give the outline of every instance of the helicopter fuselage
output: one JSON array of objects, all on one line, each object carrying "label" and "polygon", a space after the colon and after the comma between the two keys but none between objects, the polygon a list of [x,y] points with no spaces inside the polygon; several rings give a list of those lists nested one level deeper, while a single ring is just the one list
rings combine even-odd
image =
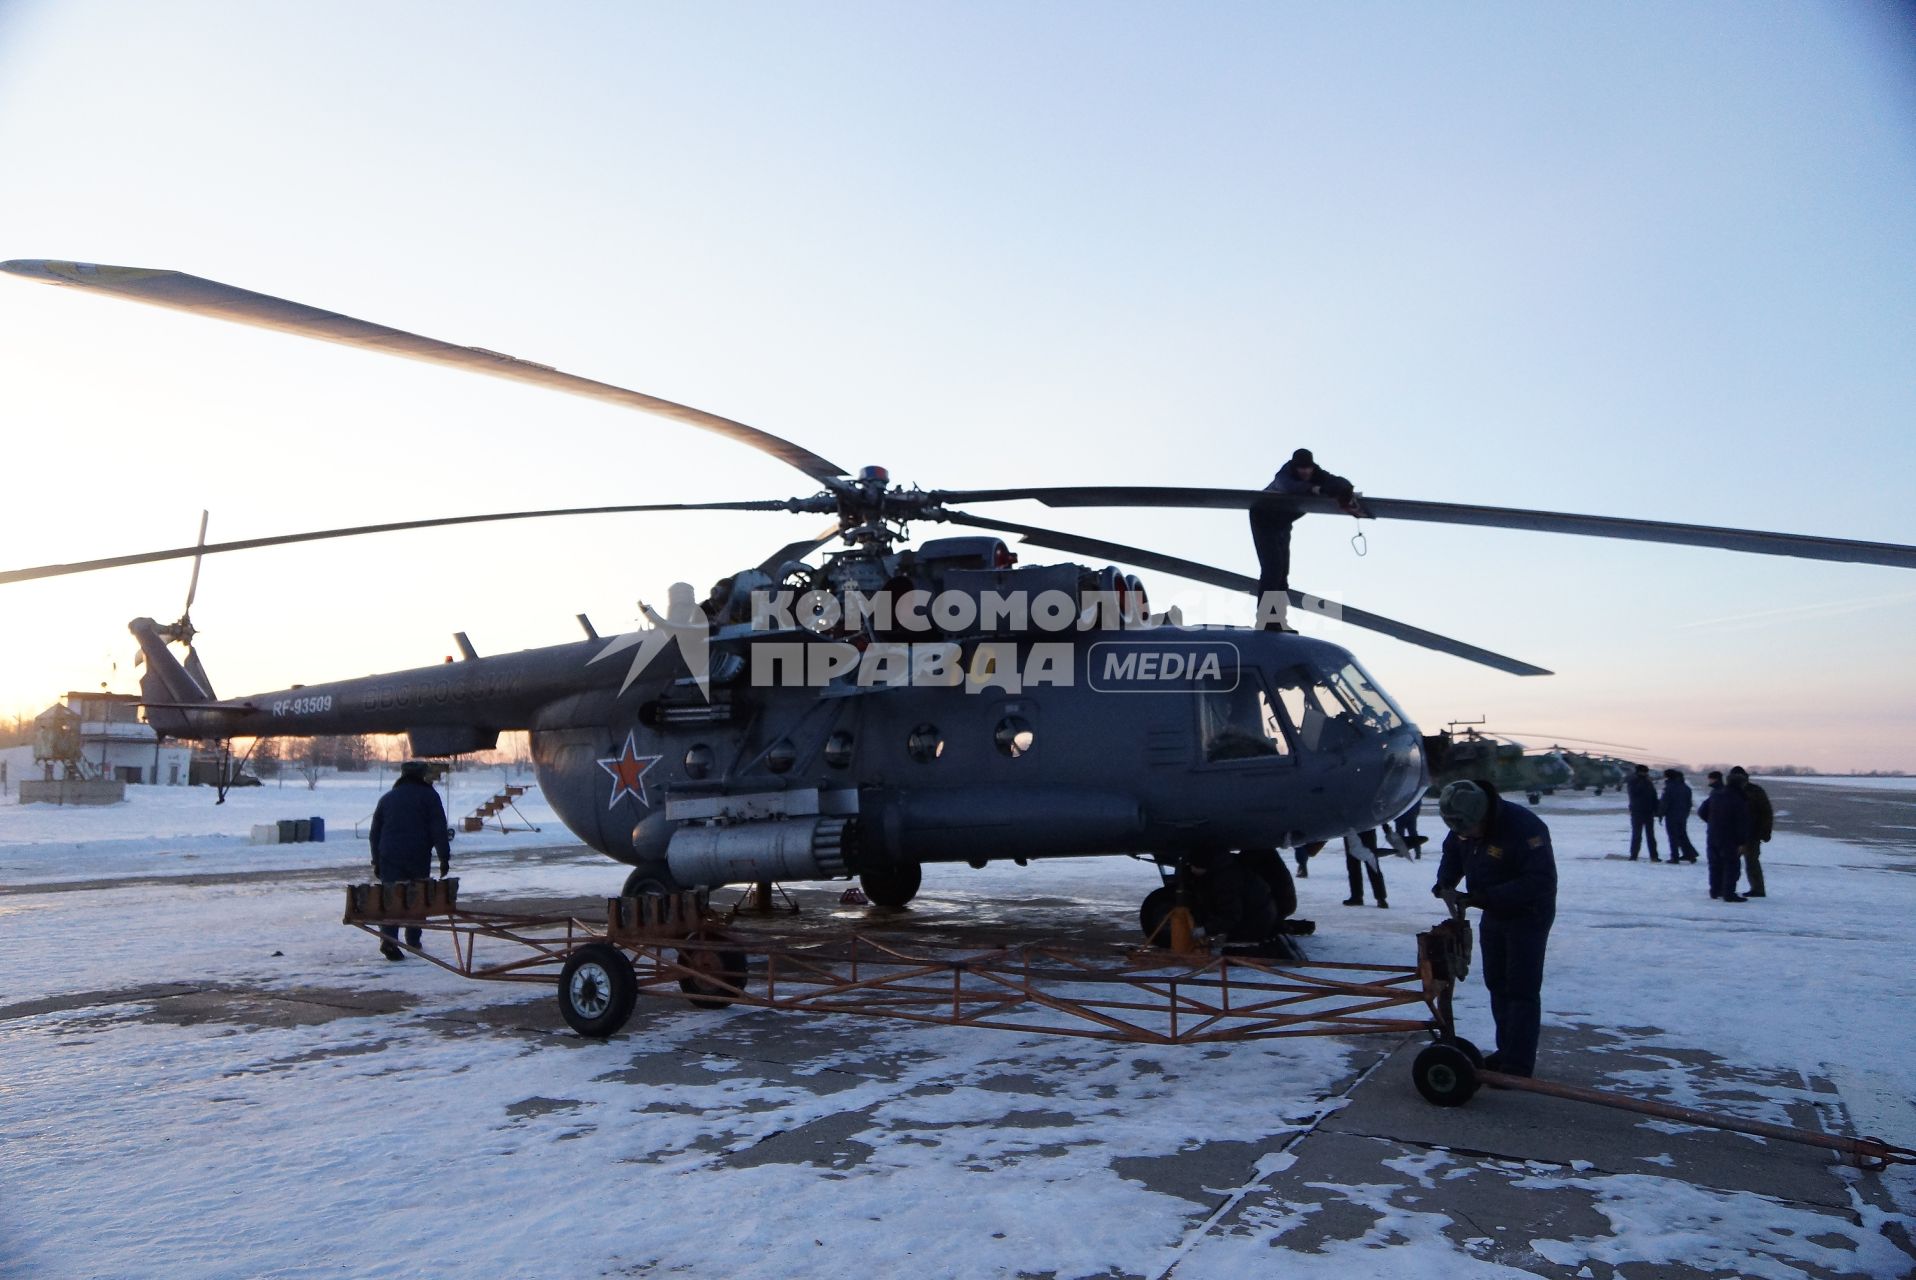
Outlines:
[{"label": "helicopter fuselage", "polygon": [[[588,641],[206,703],[194,699],[150,619],[133,622],[161,697],[149,688],[149,718],[160,732],[179,737],[299,736],[407,732],[415,755],[450,755],[493,747],[501,730],[527,729],[540,786],[556,813],[588,846],[685,884],[852,875],[908,863],[1142,853],[1170,861],[1195,852],[1288,845],[1375,826],[1413,803],[1426,780],[1420,734],[1341,646],[1293,634],[1180,626],[938,638],[947,655],[945,678],[865,682],[853,671],[820,686],[792,677],[806,668],[793,654],[841,642],[822,636],[741,637],[722,646],[707,690],[695,684],[682,654],[669,649],[628,684],[625,663],[604,660],[606,642]],[[762,661],[759,646],[779,646],[783,665]]]}]

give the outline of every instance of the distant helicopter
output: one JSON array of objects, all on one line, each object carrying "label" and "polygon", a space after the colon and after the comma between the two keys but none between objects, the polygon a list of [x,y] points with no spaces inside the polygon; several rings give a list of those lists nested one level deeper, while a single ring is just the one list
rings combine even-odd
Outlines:
[{"label": "distant helicopter", "polygon": [[1572,785],[1575,790],[1591,790],[1594,795],[1601,796],[1607,790],[1621,791],[1633,767],[1630,762],[1614,757],[1594,755],[1554,746],[1552,751],[1561,756],[1572,771]]},{"label": "distant helicopter", "polygon": [[1543,796],[1573,784],[1574,768],[1560,751],[1529,751],[1521,743],[1499,739],[1463,722],[1451,722],[1442,733],[1424,738],[1432,791],[1458,780],[1490,781],[1500,792],[1511,794],[1524,793],[1532,806],[1538,804]]},{"label": "distant helicopter", "polygon": [[[588,845],[631,867],[624,891],[639,894],[753,881],[857,877],[874,903],[902,907],[919,891],[922,863],[1126,854],[1152,859],[1167,876],[1206,875],[1213,919],[1274,921],[1295,911],[1296,893],[1275,849],[1376,826],[1405,810],[1429,780],[1420,732],[1344,647],[1284,631],[1185,627],[1150,611],[1141,581],[1110,566],[1021,565],[1002,538],[1254,593],[1254,578],[1141,548],[974,515],[959,505],[1029,499],[1053,506],[1245,509],[1274,499],[1262,490],[1106,486],[956,490],[901,488],[878,466],[851,473],[803,447],[727,418],[477,347],[454,345],[176,272],[33,259],[0,264],[10,274],[529,383],[644,411],[725,436],[787,462],[821,486],[810,497],[576,508],[418,519],[188,546],[0,573],[0,583],[394,530],[566,515],[704,510],[781,511],[829,517],[829,526],[720,581],[701,601],[682,583],[652,628],[607,641],[581,616],[583,640],[483,658],[459,635],[463,661],[219,700],[195,655],[182,665],[168,645],[193,639],[192,622],[129,624],[146,663],[141,685],[150,723],[165,736],[200,739],[406,732],[414,755],[447,756],[491,747],[502,730],[528,730],[539,783],[559,817]],[[1477,506],[1364,498],[1365,516],[1562,532],[1916,568],[1911,546]],[[1542,667],[1293,590],[1290,605],[1522,676],[1549,674]],[[781,599],[829,603],[854,596],[897,603],[888,615],[765,607]],[[914,521],[987,531],[903,546]],[[1285,498],[1300,513],[1330,513],[1329,501]],[[1145,902],[1145,922],[1164,910],[1163,888]],[[821,565],[806,559],[836,540]]]}]

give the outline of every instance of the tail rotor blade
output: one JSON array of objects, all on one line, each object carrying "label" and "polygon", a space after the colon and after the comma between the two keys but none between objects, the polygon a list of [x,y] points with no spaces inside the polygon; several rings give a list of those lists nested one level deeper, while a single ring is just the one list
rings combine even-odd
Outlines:
[{"label": "tail rotor blade", "polygon": [[202,550],[194,556],[188,590],[182,616],[188,615],[196,597],[197,586],[199,579],[208,524],[209,512],[203,508],[196,546]]}]

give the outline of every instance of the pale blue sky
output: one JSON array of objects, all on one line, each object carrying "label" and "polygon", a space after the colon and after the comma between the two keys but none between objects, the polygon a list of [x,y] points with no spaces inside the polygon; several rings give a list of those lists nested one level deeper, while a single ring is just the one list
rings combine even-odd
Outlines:
[{"label": "pale blue sky", "polygon": [[[502,350],[715,410],[926,487],[1103,481],[1257,484],[1299,443],[1376,495],[1580,510],[1916,543],[1916,52],[1885,6],[1824,5],[339,5],[0,3],[0,257],[60,257],[181,269],[448,339]],[[219,537],[492,508],[800,494],[804,478],[738,447],[613,408],[0,279],[0,412],[8,467],[0,561],[15,566],[188,541],[203,504]],[[1334,628],[1427,728],[1455,716],[1639,744],[1670,757],[1916,768],[1916,574],[1501,532],[1374,524],[1361,560],[1342,521],[1299,529],[1297,583],[1557,669],[1528,682]],[[619,627],[678,577],[702,584],[804,531],[788,516],[590,520],[374,539],[209,561],[195,618],[222,693],[434,662],[462,627],[484,652],[571,638],[575,611]],[[187,571],[164,566],[0,590],[0,708],[30,708],[129,668],[128,616],[174,614]],[[1244,570],[1254,563],[1238,517],[1002,509],[1005,517],[1099,533]],[[1190,592],[1188,608],[1235,621],[1235,603]]]}]

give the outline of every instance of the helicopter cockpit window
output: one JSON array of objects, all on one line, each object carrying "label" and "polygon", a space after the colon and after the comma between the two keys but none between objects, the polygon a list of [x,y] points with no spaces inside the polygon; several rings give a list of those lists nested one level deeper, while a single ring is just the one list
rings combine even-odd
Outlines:
[{"label": "helicopter cockpit window", "polygon": [[1356,732],[1348,704],[1340,698],[1332,686],[1301,667],[1293,667],[1278,674],[1277,681],[1277,699],[1295,730],[1302,750],[1308,753],[1340,749],[1354,737]]},{"label": "helicopter cockpit window", "polygon": [[1241,669],[1236,687],[1229,690],[1206,690],[1199,695],[1201,736],[1207,762],[1246,759],[1287,757],[1292,752],[1282,719],[1283,711],[1254,670]]},{"label": "helicopter cockpit window", "polygon": [[1365,671],[1354,662],[1347,664],[1337,673],[1328,677],[1328,681],[1348,710],[1354,713],[1362,723],[1377,729],[1390,730],[1401,727],[1405,722],[1398,710],[1376,685]]}]

